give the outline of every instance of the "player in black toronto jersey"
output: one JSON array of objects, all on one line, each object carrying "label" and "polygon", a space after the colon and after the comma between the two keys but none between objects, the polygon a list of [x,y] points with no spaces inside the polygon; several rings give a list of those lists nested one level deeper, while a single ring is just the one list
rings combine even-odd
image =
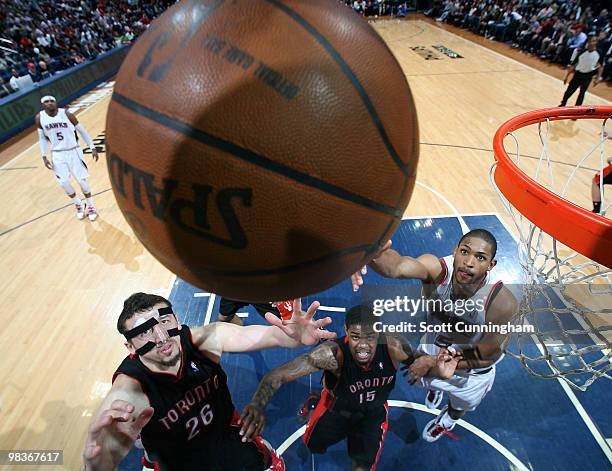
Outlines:
[{"label": "player in black toronto jersey", "polygon": [[140,435],[146,452],[145,462],[162,471],[239,471],[284,470],[284,462],[260,436],[251,435],[248,442],[240,437],[238,420],[227,385],[227,378],[219,363],[222,352],[244,352],[276,347],[294,348],[303,345],[314,345],[321,339],[335,337],[334,333],[322,329],[332,321],[329,317],[317,320],[312,319],[319,304],[314,302],[306,312],[302,312],[300,300],[294,301],[293,315],[289,321],[283,321],[271,314],[265,317],[273,325],[240,327],[229,323],[215,323],[193,329],[179,324],[169,301],[162,297],[143,293],[136,293],[127,299],[117,323],[118,330],[126,337],[125,345],[130,352],[114,374],[112,387],[92,421],[88,432],[84,453],[84,470],[114,471]]},{"label": "player in black toronto jersey", "polygon": [[[264,423],[264,409],[269,400],[282,385],[319,370],[324,370],[322,395],[309,421],[304,437],[307,447],[314,453],[325,453],[328,447],[346,438],[353,470],[374,470],[379,459],[388,425],[388,414],[387,399],[394,386],[397,369],[400,364],[410,365],[416,356],[404,338],[376,333],[373,327],[375,318],[369,308],[360,305],[352,308],[346,313],[345,324],[346,336],[320,345],[310,352],[272,370],[265,375],[250,403],[242,412],[242,432],[246,438],[261,433]],[[433,376],[447,378],[451,377],[459,359],[443,349],[438,356],[436,363],[427,373]]]}]

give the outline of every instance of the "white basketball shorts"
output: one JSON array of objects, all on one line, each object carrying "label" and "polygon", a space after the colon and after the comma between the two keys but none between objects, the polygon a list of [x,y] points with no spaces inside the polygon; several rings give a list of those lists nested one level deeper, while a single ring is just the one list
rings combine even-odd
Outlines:
[{"label": "white basketball shorts", "polygon": [[[495,377],[495,365],[493,365],[490,370],[481,374],[469,373],[465,371],[461,371],[450,378],[446,380],[432,377],[423,377],[417,384],[424,388],[441,391],[447,393],[449,397],[449,402],[453,409],[464,411],[473,411],[482,401],[493,385]],[[429,344],[422,344],[418,346],[418,351],[432,355],[437,355],[439,349],[437,346]]]},{"label": "white basketball shorts", "polygon": [[65,151],[53,151],[52,156],[53,168],[57,176],[60,181],[67,181],[71,174],[75,179],[79,180],[87,178],[89,174],[87,166],[85,163],[82,148],[78,147],[77,148]]}]

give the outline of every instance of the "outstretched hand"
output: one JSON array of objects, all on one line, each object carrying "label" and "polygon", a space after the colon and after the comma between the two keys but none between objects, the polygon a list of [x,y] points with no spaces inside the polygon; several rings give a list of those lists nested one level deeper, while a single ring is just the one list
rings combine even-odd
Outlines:
[{"label": "outstretched hand", "polygon": [[242,442],[251,441],[264,430],[265,418],[263,409],[251,403],[246,406],[245,407],[240,418],[241,429],[240,434],[242,437]]},{"label": "outstretched hand", "polygon": [[83,457],[86,471],[105,471],[115,469],[130,450],[142,429],[149,421],[153,415],[153,408],[149,407],[144,409],[135,417],[134,412],[135,408],[131,403],[121,400],[114,400],[109,409],[102,412],[91,424],[88,431]]},{"label": "outstretched hand", "polygon": [[265,317],[268,322],[282,330],[289,337],[302,344],[307,346],[316,344],[322,339],[331,339],[336,337],[336,333],[324,329],[325,326],[331,324],[332,320],[329,316],[315,321],[313,317],[320,305],[318,301],[312,303],[306,312],[301,311],[301,299],[294,300],[293,313],[291,319],[287,321],[282,320],[272,313],[266,313]]},{"label": "outstretched hand", "polygon": [[424,355],[414,360],[410,365],[405,365],[400,368],[401,373],[411,385],[413,385],[422,378],[428,374],[431,369],[435,364],[433,357],[426,355]]},{"label": "outstretched hand", "polygon": [[[358,292],[359,288],[363,283],[363,278],[367,273],[367,266],[363,266],[360,271],[354,273],[351,277],[351,281],[354,292]],[[374,260],[391,247],[393,241],[388,240],[383,246],[375,255],[372,260]]]},{"label": "outstretched hand", "polygon": [[424,355],[418,358],[409,365],[402,366],[400,370],[402,374],[407,380],[412,385],[426,376],[434,376],[443,379],[450,379],[454,374],[459,361],[463,358],[461,354],[442,347],[436,356]]},{"label": "outstretched hand", "polygon": [[447,379],[451,378],[454,374],[456,369],[459,362],[463,357],[461,353],[455,353],[445,349],[441,349],[436,358],[435,371],[436,369],[436,376],[442,379]]}]

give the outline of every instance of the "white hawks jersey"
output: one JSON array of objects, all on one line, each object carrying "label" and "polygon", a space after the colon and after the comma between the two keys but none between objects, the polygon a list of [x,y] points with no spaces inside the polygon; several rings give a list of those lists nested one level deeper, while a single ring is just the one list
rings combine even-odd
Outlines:
[{"label": "white hawks jersey", "polygon": [[[454,326],[457,322],[463,322],[465,326],[474,325],[484,325],[486,321],[486,313],[493,299],[504,285],[501,281],[492,279],[490,272],[487,273],[478,289],[471,298],[470,305],[462,307],[463,311],[460,315],[452,309],[440,309],[437,303],[431,303],[435,306],[427,311],[427,321],[428,325],[449,323]],[[467,333],[454,331],[450,333],[444,332],[438,333],[428,332],[421,343],[432,344],[441,347],[451,346],[456,349],[461,350],[476,345],[484,334],[483,332]],[[429,299],[438,299],[442,301],[441,306],[450,306],[452,301],[455,305],[459,301],[452,298],[454,256],[450,255],[440,260],[445,270],[444,278],[431,294]]]},{"label": "white hawks jersey", "polygon": [[45,135],[51,143],[51,147],[52,151],[64,151],[73,149],[79,146],[75,131],[75,127],[70,121],[67,116],[64,108],[59,108],[55,116],[51,117],[43,109],[40,113],[40,124]]}]

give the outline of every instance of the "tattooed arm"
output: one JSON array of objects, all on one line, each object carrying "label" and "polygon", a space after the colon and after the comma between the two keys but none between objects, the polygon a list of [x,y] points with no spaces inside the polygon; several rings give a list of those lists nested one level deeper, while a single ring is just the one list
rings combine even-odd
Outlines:
[{"label": "tattooed arm", "polygon": [[415,353],[408,342],[404,337],[397,335],[386,335],[388,350],[395,367],[397,368],[401,365],[406,366],[410,366],[416,358]]},{"label": "tattooed arm", "polygon": [[241,418],[242,425],[240,433],[243,437],[242,442],[252,439],[263,431],[265,421],[264,412],[266,405],[279,388],[284,384],[320,370],[338,372],[340,364],[338,345],[334,342],[326,342],[313,350],[298,357],[268,372],[262,379],[249,405],[244,408]]}]

